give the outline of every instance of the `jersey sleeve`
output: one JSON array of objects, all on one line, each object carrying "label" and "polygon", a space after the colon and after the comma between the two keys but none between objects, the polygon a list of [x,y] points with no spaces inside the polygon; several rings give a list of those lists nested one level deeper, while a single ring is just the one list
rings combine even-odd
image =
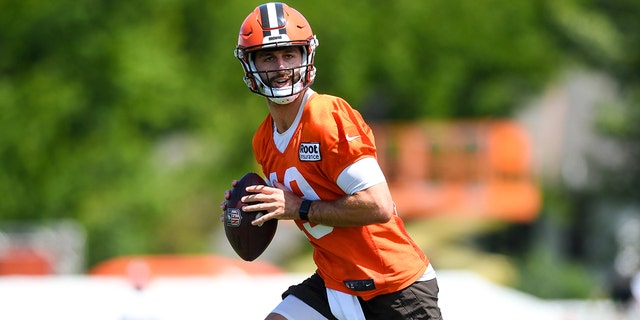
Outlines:
[{"label": "jersey sleeve", "polygon": [[311,117],[322,134],[321,140],[324,145],[323,152],[322,170],[331,181],[337,182],[340,174],[347,168],[363,158],[372,158],[376,159],[376,152],[375,143],[372,131],[366,123],[359,112],[351,107],[346,101],[340,98],[329,96],[323,96],[324,100],[319,101],[315,100],[316,103],[322,103],[322,107],[317,108]]}]

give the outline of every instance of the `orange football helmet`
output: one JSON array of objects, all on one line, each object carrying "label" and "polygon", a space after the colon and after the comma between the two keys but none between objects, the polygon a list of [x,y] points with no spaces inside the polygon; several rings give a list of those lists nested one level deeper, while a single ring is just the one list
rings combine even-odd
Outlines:
[{"label": "orange football helmet", "polygon": [[[277,2],[271,2],[256,7],[254,11],[249,14],[241,26],[238,39],[238,44],[233,54],[240,60],[245,72],[244,81],[252,92],[268,97],[272,101],[279,104],[286,104],[295,100],[299,93],[313,83],[316,71],[314,64],[315,49],[318,45],[318,41],[305,17],[296,10],[283,3]],[[254,63],[254,53],[259,50],[283,47],[296,46],[301,47],[303,61],[301,66],[293,68],[285,69],[300,74],[299,79],[290,86],[279,88],[274,88],[265,83],[259,75]],[[268,70],[272,72],[281,70]]]}]

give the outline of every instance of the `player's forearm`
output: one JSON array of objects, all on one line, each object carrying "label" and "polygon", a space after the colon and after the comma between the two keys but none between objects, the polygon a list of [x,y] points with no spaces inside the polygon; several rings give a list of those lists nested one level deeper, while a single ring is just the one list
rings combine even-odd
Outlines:
[{"label": "player's forearm", "polygon": [[351,195],[347,195],[339,199],[332,201],[313,201],[310,207],[308,215],[310,222],[331,226],[342,227],[353,227],[386,222],[392,217],[394,210],[392,201],[386,184],[382,183]]}]

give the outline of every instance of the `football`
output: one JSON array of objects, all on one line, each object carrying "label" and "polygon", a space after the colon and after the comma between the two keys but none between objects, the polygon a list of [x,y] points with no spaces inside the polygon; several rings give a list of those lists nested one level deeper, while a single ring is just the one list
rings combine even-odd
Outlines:
[{"label": "football", "polygon": [[243,260],[252,261],[259,257],[265,250],[271,242],[276,232],[278,220],[276,219],[269,220],[261,225],[252,226],[251,222],[262,215],[266,214],[266,211],[254,212],[246,212],[242,210],[243,205],[255,204],[253,203],[243,203],[240,199],[244,196],[251,194],[245,190],[246,187],[254,185],[267,185],[264,179],[256,173],[251,172],[244,175],[233,189],[227,202],[227,207],[223,218],[225,233],[228,241],[234,250]]}]

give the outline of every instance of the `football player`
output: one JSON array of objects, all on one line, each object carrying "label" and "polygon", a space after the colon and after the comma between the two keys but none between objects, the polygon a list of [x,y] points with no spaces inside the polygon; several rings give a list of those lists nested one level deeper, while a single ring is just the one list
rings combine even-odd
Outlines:
[{"label": "football player", "polygon": [[[269,113],[255,133],[252,143],[255,157],[273,187],[249,187],[248,191],[257,193],[245,197],[244,202],[260,202],[243,207],[245,211],[267,211],[268,213],[253,221],[256,226],[270,219],[293,220],[312,245],[316,272],[303,282],[292,286],[282,294],[283,299],[265,319],[404,319],[441,319],[436,274],[428,259],[407,233],[390,194],[385,177],[378,163],[373,133],[360,114],[342,98],[315,92],[310,88],[316,75],[314,60],[318,41],[305,17],[287,4],[275,2],[261,5],[249,14],[241,25],[235,54],[244,69],[244,81],[251,91],[265,97]],[[221,205],[224,212],[227,204],[224,200]]]}]

